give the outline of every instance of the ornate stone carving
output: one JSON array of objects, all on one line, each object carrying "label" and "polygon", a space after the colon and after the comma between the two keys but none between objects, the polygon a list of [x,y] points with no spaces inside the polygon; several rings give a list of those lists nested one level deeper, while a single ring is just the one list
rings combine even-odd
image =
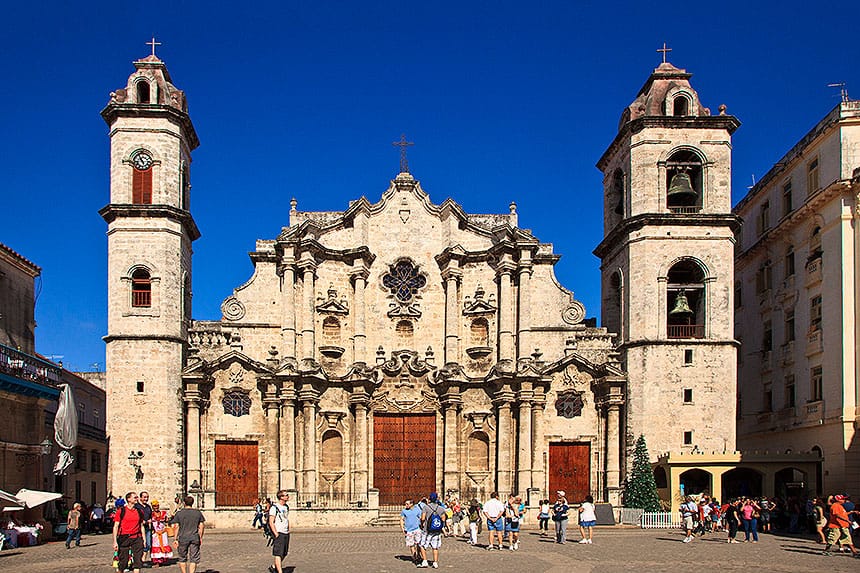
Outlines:
[{"label": "ornate stone carving", "polygon": [[226,320],[235,321],[241,320],[245,315],[245,307],[236,297],[232,296],[224,300],[220,308],[223,315]]},{"label": "ornate stone carving", "polygon": [[480,284],[478,284],[472,300],[467,294],[463,304],[464,307],[463,312],[464,315],[479,315],[494,314],[498,308],[495,305],[495,295],[491,293],[487,299],[485,299],[486,292]]},{"label": "ornate stone carving", "polygon": [[338,301],[338,291],[333,288],[333,285],[330,284],[327,294],[327,298],[318,297],[317,300],[321,300],[322,302],[316,306],[317,312],[322,314],[343,315],[348,315],[349,311],[348,302],[344,296]]},{"label": "ornate stone carving", "polygon": [[579,301],[573,301],[562,313],[562,319],[565,323],[573,325],[581,323],[585,317],[585,307]]},{"label": "ornate stone carving", "polygon": [[584,405],[584,392],[568,391],[559,394],[555,404],[558,416],[571,419],[581,415]]},{"label": "ornate stone carving", "polygon": [[422,313],[418,308],[418,304],[415,300],[420,290],[426,286],[427,278],[410,259],[402,258],[389,267],[389,271],[382,276],[382,286],[389,291],[390,297],[394,299],[390,304],[391,309],[387,314],[390,318],[404,317],[420,318]]}]

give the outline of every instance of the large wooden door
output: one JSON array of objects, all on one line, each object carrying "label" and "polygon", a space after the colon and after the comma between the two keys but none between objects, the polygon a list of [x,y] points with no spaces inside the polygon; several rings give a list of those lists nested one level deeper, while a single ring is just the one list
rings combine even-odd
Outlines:
[{"label": "large wooden door", "polygon": [[215,472],[216,506],[253,506],[255,498],[259,495],[258,462],[258,442],[215,442]]},{"label": "large wooden door", "polygon": [[555,498],[555,492],[559,490],[565,491],[568,502],[580,502],[584,500],[585,496],[590,494],[590,444],[576,443],[550,443],[549,452],[549,492],[551,500]]},{"label": "large wooden door", "polygon": [[436,484],[436,438],[435,415],[398,415],[376,414],[374,418],[374,453],[373,486],[380,491],[380,503],[386,505],[400,505],[406,499],[419,499],[435,490]]}]

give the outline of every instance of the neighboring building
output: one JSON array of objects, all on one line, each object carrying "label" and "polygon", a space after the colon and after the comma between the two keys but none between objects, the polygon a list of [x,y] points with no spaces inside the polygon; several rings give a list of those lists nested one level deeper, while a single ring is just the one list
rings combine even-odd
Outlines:
[{"label": "neighboring building", "polygon": [[[104,430],[105,395],[104,391],[34,352],[35,342],[34,332],[35,278],[42,272],[37,266],[0,243],[0,316],[4,326],[0,331],[0,435],[0,488],[13,493],[22,488],[62,492],[71,500],[82,500],[89,504],[105,500],[107,442]],[[78,459],[65,477],[55,477],[52,472],[58,450],[55,443],[53,423],[60,393],[60,385],[65,383],[72,387],[79,410],[78,451],[72,454]],[[24,516],[34,518],[42,515],[43,508],[39,508]]]},{"label": "neighboring building", "polygon": [[740,448],[774,452],[813,452],[820,460],[815,476],[799,468],[789,468],[776,480],[776,494],[854,491],[860,471],[860,446],[856,430],[858,422],[858,306],[860,233],[857,229],[860,187],[860,101],[842,101],[809,132],[753,187],[733,211],[745,221],[736,249],[735,316],[737,338],[743,343],[738,360],[738,439]]}]

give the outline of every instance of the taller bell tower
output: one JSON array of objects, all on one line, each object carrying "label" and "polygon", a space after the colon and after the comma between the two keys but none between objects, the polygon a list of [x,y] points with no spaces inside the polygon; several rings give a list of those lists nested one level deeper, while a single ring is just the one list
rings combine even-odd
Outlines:
[{"label": "taller bell tower", "polygon": [[740,123],[721,106],[717,116],[704,107],[689,81],[691,74],[665,61],[654,70],[631,105],[624,109],[616,137],[597,164],[604,175],[604,238],[594,253],[601,259],[603,325],[617,333],[622,362],[629,376],[626,428],[629,449],[639,434],[644,434],[653,457],[662,452],[733,452],[735,445],[736,344],[733,329],[733,243],[740,222],[731,212],[731,136]]},{"label": "taller bell tower", "polygon": [[107,413],[106,423],[111,452],[108,470],[109,489],[119,497],[128,491],[146,489],[155,497],[172,495],[183,490],[183,414],[180,373],[183,366],[191,308],[192,244],[200,235],[190,211],[189,169],[192,151],[200,144],[189,116],[184,92],[174,86],[164,63],[154,54],[134,62],[135,69],[124,88],[111,92],[110,101],[101,113],[110,130],[110,203],[99,211],[108,225],[108,332],[106,337]]}]

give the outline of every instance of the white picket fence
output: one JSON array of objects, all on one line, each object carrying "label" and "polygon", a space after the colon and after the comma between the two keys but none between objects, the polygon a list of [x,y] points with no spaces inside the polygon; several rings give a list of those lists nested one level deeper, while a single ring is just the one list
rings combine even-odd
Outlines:
[{"label": "white picket fence", "polygon": [[640,527],[644,529],[665,529],[680,528],[682,524],[681,518],[679,512],[664,512],[643,512],[640,518]]}]

